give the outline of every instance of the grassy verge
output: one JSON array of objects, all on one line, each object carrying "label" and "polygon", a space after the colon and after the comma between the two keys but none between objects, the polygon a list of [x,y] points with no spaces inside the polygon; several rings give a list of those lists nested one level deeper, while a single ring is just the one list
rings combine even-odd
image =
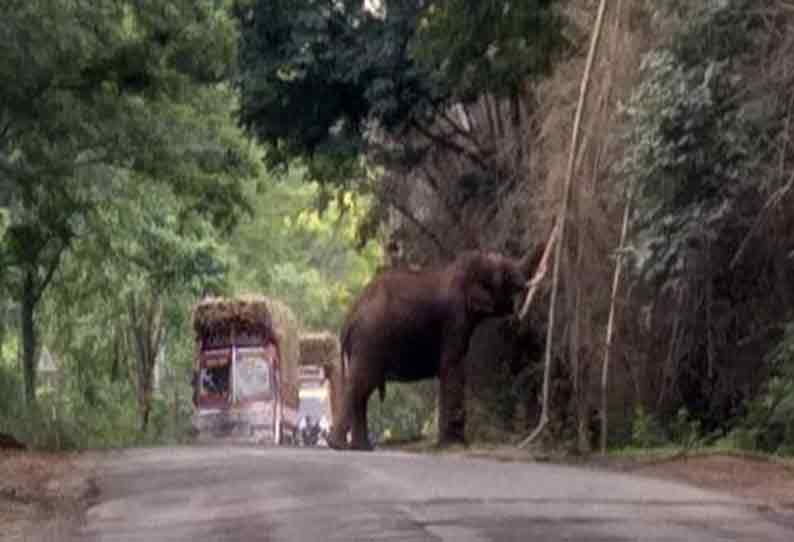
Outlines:
[{"label": "grassy verge", "polygon": [[465,446],[439,447],[434,441],[425,439],[406,442],[386,442],[378,445],[378,449],[419,453],[478,457],[504,461],[549,462],[563,464],[603,466],[616,465],[649,465],[693,458],[725,457],[773,463],[794,470],[794,457],[777,455],[756,451],[743,450],[730,446],[720,445],[697,447],[688,447],[672,445],[648,448],[630,446],[621,448],[609,449],[605,457],[597,452],[586,454],[573,454],[563,449],[542,449],[538,448],[522,449],[509,444],[475,443]]},{"label": "grassy verge", "polygon": [[628,447],[608,451],[607,458],[617,461],[623,460],[635,462],[641,464],[650,464],[666,462],[682,459],[716,457],[728,457],[773,463],[794,470],[794,457],[788,456],[783,456],[756,451],[743,450],[733,447],[722,446],[690,447],[667,446],[659,448],[644,448]]}]

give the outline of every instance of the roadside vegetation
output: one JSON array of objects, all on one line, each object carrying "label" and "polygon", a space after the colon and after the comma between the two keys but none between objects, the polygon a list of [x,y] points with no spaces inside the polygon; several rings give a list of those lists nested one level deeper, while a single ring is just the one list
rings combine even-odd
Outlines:
[{"label": "roadside vegetation", "polygon": [[[295,0],[12,1],[0,24],[0,432],[38,449],[73,449],[186,441],[190,416],[191,308],[203,294],[260,291],[288,302],[307,329],[338,329],[355,294],[382,266],[429,266],[470,248],[490,248],[517,256],[549,240],[560,215],[573,122],[598,0],[380,2]],[[604,443],[614,455],[650,450],[737,450],[794,456],[794,144],[794,5],[790,0],[748,1],[615,0],[608,3],[585,98],[561,253],[550,361],[548,421],[536,444],[568,454],[589,455]],[[552,279],[542,280],[526,321],[490,321],[476,332],[468,358],[467,427],[471,443],[515,446],[539,423]],[[380,441],[410,442],[432,437],[435,430],[435,383],[388,384],[385,402],[373,399],[370,427]]]},{"label": "roadside vegetation", "polygon": [[350,191],[333,192],[347,204],[344,215],[335,203],[317,212],[320,190],[299,171],[286,176],[263,170],[261,148],[246,136],[234,117],[239,97],[234,87],[238,33],[229,2],[117,2],[14,1],[0,23],[4,54],[0,57],[0,366],[0,431],[36,449],[69,449],[183,441],[188,436],[190,408],[190,368],[194,347],[189,323],[192,305],[205,293],[267,292],[285,299],[303,315],[304,325],[334,328],[345,304],[379,262],[378,247],[372,243],[355,247],[355,227],[369,205],[367,198]]}]

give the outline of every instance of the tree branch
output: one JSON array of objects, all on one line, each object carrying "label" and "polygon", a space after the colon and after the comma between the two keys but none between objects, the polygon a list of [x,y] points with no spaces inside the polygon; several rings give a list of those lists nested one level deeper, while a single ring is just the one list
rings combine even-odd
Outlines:
[{"label": "tree branch", "polygon": [[51,262],[47,270],[44,278],[34,294],[34,303],[38,303],[52,280],[56,272],[60,265],[62,255],[66,247],[66,243],[62,242]]},{"label": "tree branch", "polygon": [[383,190],[376,192],[379,199],[386,204],[392,207],[417,227],[417,229],[433,243],[446,258],[450,258],[454,257],[454,252],[441,241],[439,237],[410,212],[405,206],[400,203],[394,198],[388,197]]},{"label": "tree branch", "polygon": [[416,121],[412,121],[412,126],[422,135],[437,145],[444,147],[466,158],[484,171],[488,171],[492,169],[486,161],[481,157],[457,143],[437,134],[435,134],[430,130]]}]

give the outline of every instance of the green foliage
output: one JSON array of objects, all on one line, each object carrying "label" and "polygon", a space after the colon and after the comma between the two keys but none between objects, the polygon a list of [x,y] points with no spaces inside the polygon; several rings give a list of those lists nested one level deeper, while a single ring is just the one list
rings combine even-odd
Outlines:
[{"label": "green foliage", "polygon": [[310,178],[347,185],[355,177],[363,176],[359,156],[371,146],[373,128],[391,133],[420,122],[432,122],[436,115],[453,101],[477,99],[482,92],[504,93],[515,90],[523,79],[549,72],[554,53],[562,47],[561,19],[554,9],[556,2],[545,0],[518,3],[505,1],[489,2],[453,1],[425,2],[410,0],[385,2],[383,13],[373,14],[358,0],[344,0],[326,4],[311,0],[240,0],[236,11],[242,30],[239,85],[242,95],[241,122],[266,145],[266,163],[270,166],[287,166],[297,157],[308,160]]},{"label": "green foliage", "polygon": [[[151,360],[142,359],[137,333],[143,328],[150,330],[148,339],[164,334],[167,355],[161,361],[161,369],[180,372],[179,383],[188,383],[192,349],[176,348],[186,342],[190,344],[191,330],[188,324],[191,303],[206,288],[225,284],[226,265],[223,248],[211,223],[200,215],[190,211],[190,204],[177,197],[171,188],[164,185],[151,187],[121,183],[113,198],[92,212],[90,232],[75,242],[44,305],[46,343],[58,352],[64,370],[73,378],[72,391],[85,402],[88,410],[102,408],[101,394],[108,387],[128,386],[127,393],[141,389],[140,368]],[[144,323],[133,321],[130,308],[151,304],[163,308],[161,317]],[[189,397],[189,391],[182,389],[183,402]],[[163,344],[153,344],[154,349],[162,348]]]},{"label": "green foliage", "polygon": [[435,382],[431,381],[410,384],[398,383],[388,383],[385,401],[381,403],[376,393],[371,397],[369,405],[369,427],[379,440],[396,441],[410,441],[429,436],[435,423]]},{"label": "green foliage", "polygon": [[724,226],[733,203],[745,194],[749,163],[757,149],[758,132],[754,120],[735,97],[744,82],[734,57],[749,44],[747,4],[744,0],[727,0],[689,6],[668,47],[654,50],[646,54],[640,65],[641,80],[623,108],[626,122],[624,159],[617,169],[636,192],[638,205],[634,226],[636,240],[642,251],[638,265],[653,274],[675,273],[690,244],[715,238]]},{"label": "green foliage", "polygon": [[[356,226],[370,203],[344,190],[320,214],[312,209],[322,194],[317,186],[294,181],[259,183],[261,150],[245,138],[234,120],[238,93],[225,82],[235,72],[238,33],[227,2],[101,0],[96,3],[35,1],[14,3],[0,23],[0,36],[9,46],[0,61],[0,288],[10,301],[0,306],[0,364],[9,376],[0,423],[36,447],[122,446],[143,442],[181,440],[187,436],[193,339],[188,320],[191,306],[203,291],[260,290],[290,298],[310,326],[336,326],[352,293],[370,275],[380,256],[374,242],[354,253]],[[23,407],[20,385],[11,366],[17,359],[17,334],[5,331],[32,323],[24,351],[31,367],[43,343],[58,358],[59,378],[55,386],[39,386],[40,402]],[[163,340],[150,348],[160,353],[160,391],[155,390],[147,433],[140,432],[142,386],[140,333],[154,340],[162,327]],[[22,316],[18,310],[22,299],[32,300]]]},{"label": "green foliage", "polygon": [[[790,285],[778,269],[788,269],[791,251],[790,216],[782,202],[789,190],[791,151],[787,144],[790,130],[790,82],[787,77],[791,43],[781,39],[775,24],[785,29],[791,22],[781,11],[771,27],[748,0],[718,0],[697,3],[672,1],[648,3],[654,19],[671,31],[669,43],[643,56],[638,84],[623,106],[625,155],[617,169],[634,192],[636,207],[632,223],[635,288],[647,290],[643,302],[652,320],[650,345],[673,344],[666,363],[655,350],[648,353],[652,361],[677,365],[661,410],[666,438],[679,442],[710,441],[719,433],[733,430],[726,439],[752,449],[775,450],[786,446],[791,430],[785,422],[790,389],[781,345],[771,369],[763,364],[779,337],[780,322],[791,321]],[[671,417],[668,413],[684,406],[686,415]]]},{"label": "green foliage", "polygon": [[754,133],[751,125],[732,99],[740,80],[723,56],[703,57],[699,64],[689,65],[672,50],[659,50],[647,54],[641,65],[641,81],[624,108],[627,121],[625,158],[619,169],[636,193],[638,205],[634,227],[635,239],[641,250],[638,265],[652,276],[675,275],[680,271],[681,260],[692,244],[715,238],[724,226],[727,212],[735,200],[744,194],[743,182],[747,174],[748,161],[752,154]]},{"label": "green foliage", "polygon": [[675,443],[685,448],[693,448],[704,442],[704,439],[701,422],[697,419],[691,417],[686,408],[682,407],[676,412],[676,416],[669,424],[670,440]]},{"label": "green foliage", "polygon": [[[220,81],[219,66],[228,65],[234,56],[232,21],[209,3],[172,0],[164,11],[160,2],[126,2],[106,1],[90,5],[62,0],[21,2],[0,23],[5,42],[13,45],[0,60],[0,100],[4,125],[0,139],[0,164],[7,188],[4,195],[11,222],[5,237],[5,256],[9,266],[43,267],[44,274],[76,236],[81,234],[85,217],[97,203],[113,196],[107,188],[108,180],[131,172],[128,182],[169,183],[197,209],[212,217],[217,224],[233,223],[240,200],[239,187],[232,178],[252,173],[253,161],[228,117],[233,96],[216,82]],[[198,47],[187,63],[185,48]]]},{"label": "green foliage", "polygon": [[175,418],[172,404],[166,399],[159,397],[155,399],[152,420],[149,431],[145,434],[138,432],[139,425],[134,390],[125,382],[94,381],[95,394],[91,402],[87,402],[83,396],[72,391],[67,380],[59,390],[41,394],[36,404],[30,407],[24,406],[21,379],[7,370],[0,369],[0,432],[11,434],[34,449],[53,450],[67,450],[101,448],[119,448],[139,445],[170,442],[184,442],[188,440],[189,417],[189,402],[185,401]]},{"label": "green foliage", "polygon": [[[370,105],[365,96],[370,84],[391,87],[390,66],[399,65],[401,51],[397,42],[385,47],[374,39],[384,26],[383,22],[364,11],[360,2],[348,0],[322,6],[311,0],[289,1],[239,1],[237,13],[242,30],[239,83],[242,94],[241,118],[244,124],[266,144],[266,163],[270,166],[287,165],[293,156],[311,156],[319,149],[327,155],[325,166],[345,172],[360,150],[362,122],[366,119]],[[391,33],[383,39],[405,39]]]},{"label": "green foliage", "polygon": [[652,448],[661,446],[666,444],[668,440],[660,423],[654,415],[648,412],[642,405],[638,405],[635,409],[632,425],[632,442],[637,446],[644,448]]},{"label": "green foliage", "polygon": [[322,213],[316,209],[316,200],[324,194],[319,185],[305,182],[302,170],[295,169],[286,177],[262,183],[257,193],[252,186],[248,196],[254,207],[253,216],[242,223],[231,241],[230,257],[234,263],[229,283],[236,292],[261,291],[285,300],[307,327],[335,329],[339,327],[352,297],[371,276],[383,256],[376,240],[372,240],[358,250],[356,234],[360,223],[366,215],[371,200],[354,192],[339,190]]},{"label": "green foliage", "polygon": [[705,435],[700,420],[690,415],[685,407],[680,408],[671,419],[663,419],[646,410],[642,405],[635,407],[632,423],[631,446],[641,449],[649,449],[670,448],[690,450],[704,447],[717,441],[718,433]]},{"label": "green foliage", "polygon": [[794,325],[789,324],[783,339],[770,356],[771,375],[760,395],[749,403],[747,414],[730,436],[738,447],[749,450],[794,455]]},{"label": "green foliage", "polygon": [[[258,159],[231,118],[236,96],[224,82],[235,62],[237,34],[224,2],[102,0],[94,3],[37,0],[15,3],[0,23],[0,35],[9,46],[0,58],[0,203],[7,218],[0,241],[0,258],[3,284],[22,306],[23,356],[29,399],[33,399],[35,388],[34,354],[38,345],[39,305],[72,250],[86,251],[86,245],[95,241],[116,270],[116,292],[159,291],[188,283],[195,277],[218,276],[222,271],[206,240],[211,229],[230,231],[246,208],[242,180],[256,175]],[[119,265],[124,259],[134,265]]]},{"label": "green foliage", "polygon": [[547,75],[559,59],[559,55],[568,45],[562,32],[565,22],[557,7],[557,0],[536,0],[521,2],[481,2],[469,0],[444,0],[431,3],[420,19],[416,42],[418,63],[426,72],[437,87],[447,89],[450,94],[464,101],[475,99],[485,91],[501,96],[511,96],[527,81]]}]

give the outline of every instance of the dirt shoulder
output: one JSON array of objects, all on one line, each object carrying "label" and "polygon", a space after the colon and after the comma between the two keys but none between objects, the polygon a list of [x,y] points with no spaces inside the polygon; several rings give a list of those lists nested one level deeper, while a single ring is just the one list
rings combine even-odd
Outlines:
[{"label": "dirt shoulder", "polygon": [[697,487],[724,493],[750,501],[760,509],[785,515],[789,519],[794,520],[794,460],[784,461],[762,455],[709,451],[682,453],[662,453],[654,455],[598,456],[572,458],[549,456],[533,456],[528,452],[514,448],[505,447],[483,450],[469,450],[463,453],[467,455],[509,461],[543,461],[587,468],[595,468],[684,483]]},{"label": "dirt shoulder", "polygon": [[78,454],[60,454],[0,449],[0,539],[11,542],[25,540],[60,540],[65,538],[65,533],[75,521],[79,521],[86,504],[95,492],[91,477],[92,473],[90,461]]},{"label": "dirt shoulder", "polygon": [[510,446],[455,448],[440,450],[425,442],[420,442],[386,447],[393,449],[417,453],[439,453],[506,461],[544,462],[605,470],[678,482],[731,495],[751,502],[761,510],[783,515],[794,525],[794,459],[785,461],[761,455],[710,451],[698,451],[685,454],[667,451],[651,454],[621,455],[578,457],[533,453]]},{"label": "dirt shoulder", "polygon": [[785,514],[794,517],[794,463],[785,462],[761,456],[714,452],[675,456],[657,459],[627,458],[612,458],[594,461],[594,465],[623,472],[629,472],[633,474],[683,482],[695,486],[730,494],[740,498],[752,501],[761,508]]}]

